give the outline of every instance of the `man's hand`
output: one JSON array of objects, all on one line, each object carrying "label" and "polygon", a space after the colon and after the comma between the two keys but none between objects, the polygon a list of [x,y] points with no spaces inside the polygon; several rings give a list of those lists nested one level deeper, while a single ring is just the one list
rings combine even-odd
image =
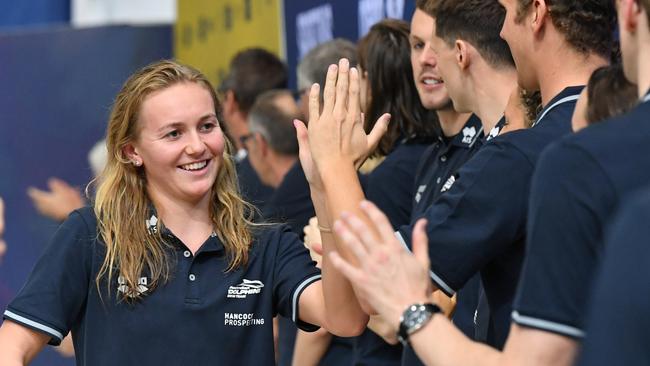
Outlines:
[{"label": "man's hand", "polygon": [[43,215],[57,221],[64,221],[70,213],[75,210],[84,206],[85,202],[81,194],[78,190],[59,178],[49,178],[48,183],[49,191],[40,190],[34,187],[28,188],[27,194],[32,200],[38,212]]},{"label": "man's hand", "polygon": [[[359,263],[358,267],[352,265],[335,252],[330,255],[333,265],[351,281],[357,290],[357,294],[374,307],[396,332],[399,325],[399,320],[404,310],[413,303],[428,302],[431,289],[431,281],[429,277],[428,239],[425,231],[426,221],[422,219],[417,222],[413,231],[413,253],[408,252],[398,241],[386,216],[372,203],[365,201],[360,206],[369,218],[373,228],[365,224],[361,219],[348,214],[342,215],[342,221],[336,221],[335,229],[344,243],[354,255]],[[376,239],[374,232],[380,233],[380,240]]]}]

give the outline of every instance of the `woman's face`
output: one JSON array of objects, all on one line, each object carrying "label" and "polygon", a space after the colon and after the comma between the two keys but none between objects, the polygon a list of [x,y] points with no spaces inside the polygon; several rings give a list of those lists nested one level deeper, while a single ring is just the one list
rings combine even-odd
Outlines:
[{"label": "woman's face", "polygon": [[139,131],[136,140],[125,147],[125,152],[131,159],[141,162],[146,176],[148,194],[155,200],[169,200],[196,203],[202,200],[209,200],[212,187],[222,163],[225,144],[224,137],[215,114],[215,107],[210,93],[200,84],[189,82],[182,82],[148,95],[141,106],[139,121]]}]

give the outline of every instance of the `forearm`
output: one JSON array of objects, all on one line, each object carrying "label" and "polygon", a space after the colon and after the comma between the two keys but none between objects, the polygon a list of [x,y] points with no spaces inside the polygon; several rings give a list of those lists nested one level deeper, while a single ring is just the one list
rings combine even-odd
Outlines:
[{"label": "forearm", "polygon": [[428,366],[447,366],[464,365],[499,366],[503,365],[501,352],[481,343],[475,342],[469,339],[456,328],[446,317],[441,314],[436,314],[423,328],[412,335],[409,340],[411,345],[421,360]]},{"label": "forearm", "polygon": [[7,320],[5,320],[0,328],[0,365],[12,366],[25,365],[29,364],[32,360],[44,346],[48,338],[44,335],[31,330]]},{"label": "forearm", "polygon": [[331,334],[324,329],[319,330],[311,333],[298,330],[296,336],[292,365],[299,366],[317,366],[325,354],[331,342]]}]

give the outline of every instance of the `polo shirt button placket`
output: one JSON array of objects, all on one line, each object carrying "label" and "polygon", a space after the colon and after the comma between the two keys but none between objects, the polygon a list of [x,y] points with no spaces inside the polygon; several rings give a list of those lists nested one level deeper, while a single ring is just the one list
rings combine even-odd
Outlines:
[{"label": "polo shirt button placket", "polygon": [[185,256],[183,257],[189,258],[191,256],[191,252],[189,250],[185,250],[183,254]]}]

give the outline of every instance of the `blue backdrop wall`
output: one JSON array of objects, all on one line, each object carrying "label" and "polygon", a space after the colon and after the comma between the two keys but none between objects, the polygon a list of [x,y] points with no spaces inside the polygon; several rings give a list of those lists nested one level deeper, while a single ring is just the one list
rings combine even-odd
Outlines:
[{"label": "blue backdrop wall", "polygon": [[[127,76],[138,68],[155,60],[171,57],[172,31],[170,26],[135,27],[115,26],[77,30],[66,27],[40,32],[24,32],[0,35],[0,193],[6,200],[6,238],[8,251],[0,267],[0,306],[20,288],[38,256],[59,224],[39,216],[26,195],[28,185],[44,188],[48,177],[56,176],[81,187],[89,181],[92,175],[87,160],[87,151],[104,135],[106,122],[112,100]],[[33,365],[72,365],[72,361],[60,359],[53,351],[49,350],[40,355]]]}]

